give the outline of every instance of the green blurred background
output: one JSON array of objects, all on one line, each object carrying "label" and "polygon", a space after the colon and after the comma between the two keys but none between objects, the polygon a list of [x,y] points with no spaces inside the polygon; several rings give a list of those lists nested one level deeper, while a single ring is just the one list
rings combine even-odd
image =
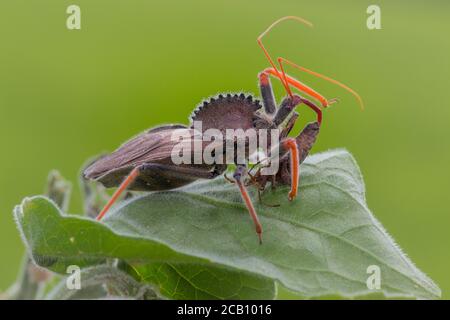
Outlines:
[{"label": "green blurred background", "polygon": [[[450,215],[446,199],[450,184],[450,125],[449,91],[450,61],[450,1],[286,1],[136,1],[86,1],[35,1],[1,0],[0,5],[0,137],[2,150],[0,160],[0,290],[5,289],[14,279],[24,249],[12,218],[12,208],[26,196],[42,193],[49,170],[55,168],[75,183],[71,211],[80,211],[80,194],[77,183],[78,169],[88,157],[114,148],[134,134],[160,123],[177,122],[186,123],[188,114],[203,98],[220,92],[235,91],[257,92],[257,73],[269,65],[254,40],[277,17],[296,14],[312,21],[316,27],[310,29],[291,21],[278,26],[265,41],[275,56],[280,55],[351,85],[364,99],[367,109],[362,113],[350,94],[323,81],[290,71],[330,98],[339,97],[342,101],[326,111],[323,128],[314,152],[343,146],[354,154],[364,174],[369,207],[413,261],[441,287],[444,298],[450,298]],[[66,30],[66,7],[74,3],[81,7],[82,30]],[[366,26],[368,4],[381,5],[382,30],[368,30]],[[314,117],[308,110],[302,109],[303,124]],[[280,99],[284,93],[278,83],[275,90]]]}]

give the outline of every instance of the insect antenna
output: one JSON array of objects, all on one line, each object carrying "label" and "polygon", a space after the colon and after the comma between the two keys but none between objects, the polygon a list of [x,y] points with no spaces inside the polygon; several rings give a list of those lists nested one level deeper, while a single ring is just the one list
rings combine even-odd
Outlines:
[{"label": "insect antenna", "polygon": [[292,97],[293,95],[288,83],[286,79],[281,75],[271,57],[271,56],[266,48],[262,42],[262,38],[267,34],[269,33],[271,29],[277,25],[279,23],[285,20],[296,20],[302,23],[307,26],[312,27],[313,27],[312,23],[302,18],[294,16],[286,16],[277,20],[270,25],[266,30],[261,33],[257,39],[258,44],[261,48],[266,57],[273,68],[275,72],[277,77],[280,79],[288,94]]},{"label": "insect antenna", "polygon": [[258,43],[269,62],[272,67],[264,71],[279,78],[285,88],[288,95],[292,97],[292,92],[290,85],[295,87],[302,92],[320,101],[323,106],[326,107],[338,100],[336,99],[327,99],[313,89],[301,82],[287,75],[283,66],[283,62],[300,70],[307,73],[337,85],[349,92],[356,98],[361,108],[364,109],[364,104],[362,99],[356,91],[344,84],[327,76],[298,65],[291,61],[281,57],[277,59],[279,65],[280,71],[277,68],[267,49],[265,47],[262,42],[262,38],[268,34],[272,28],[283,21],[288,20],[295,20],[309,27],[313,27],[312,23],[302,18],[294,16],[285,16],[272,23],[257,39]]},{"label": "insect antenna", "polygon": [[[291,61],[284,58],[277,58],[281,66],[283,62],[284,62],[300,70],[307,73],[327,81],[336,85],[342,88],[352,94],[357,100],[362,110],[363,108],[364,110],[364,104],[362,99],[358,93],[354,90],[348,86],[334,79],[327,76],[298,65]],[[328,105],[338,101],[335,97],[334,99],[331,99],[327,100],[328,104]]]}]

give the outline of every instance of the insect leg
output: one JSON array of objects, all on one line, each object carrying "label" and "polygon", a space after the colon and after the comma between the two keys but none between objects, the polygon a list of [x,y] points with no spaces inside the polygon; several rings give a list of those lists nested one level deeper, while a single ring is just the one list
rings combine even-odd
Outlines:
[{"label": "insect leg", "polygon": [[103,208],[96,218],[97,221],[99,221],[103,218],[106,213],[117,200],[121,194],[125,191],[130,184],[133,183],[138,176],[140,172],[140,170],[142,166],[138,166],[133,169],[130,173],[120,185],[108,202]]},{"label": "insect leg", "polygon": [[296,112],[294,112],[287,121],[285,126],[283,129],[280,134],[280,138],[286,138],[294,126],[299,116],[300,115]]},{"label": "insect leg", "polygon": [[302,102],[301,97],[297,95],[293,95],[292,97],[289,96],[284,99],[283,100],[275,115],[273,120],[274,124],[278,127],[282,122],[284,122],[289,115],[296,107],[298,105]]},{"label": "insect leg", "polygon": [[287,117],[295,107],[302,103],[303,103],[315,112],[317,116],[317,122],[321,125],[323,114],[322,116],[322,111],[319,107],[309,100],[301,97],[297,95],[292,96],[294,97],[286,97],[282,102],[274,118],[275,125],[279,126]]},{"label": "insect leg", "polygon": [[[121,184],[96,218],[97,220],[101,220],[114,203],[116,202],[119,197],[140,175],[145,178],[147,182],[151,181],[151,184],[154,184],[155,188],[154,190],[163,190],[172,189],[181,186],[199,179],[212,179],[221,174],[225,170],[221,167],[219,167],[215,170],[211,171],[207,169],[201,168],[182,167],[174,165],[167,165],[150,163],[146,163],[136,167],[132,170]],[[170,185],[171,181],[180,181],[180,184],[174,185]],[[166,184],[161,183],[161,181],[170,183],[168,187]]]},{"label": "insect leg", "polygon": [[274,68],[268,68],[263,71],[265,72],[273,76],[274,76],[284,83],[283,79],[281,78],[285,77],[286,81],[288,84],[293,86],[299,90],[299,91],[304,93],[309,96],[319,101],[322,105],[322,106],[326,107],[329,105],[329,101],[322,95],[310,87],[296,79],[286,74],[284,76]]},{"label": "insect leg", "polygon": [[267,114],[270,115],[274,114],[276,110],[275,100],[273,91],[269,76],[269,74],[263,71],[259,75],[259,85],[264,107]]},{"label": "insect leg", "polygon": [[[297,192],[300,177],[299,176],[299,166],[306,158],[315,142],[320,130],[320,124],[316,121],[314,122],[308,123],[298,136],[294,139],[292,138],[283,138],[280,140],[280,144],[272,149],[270,161],[280,161],[280,168],[277,174],[277,178],[275,175],[271,176],[273,185],[279,178],[282,183],[291,183],[291,189],[289,195],[289,199],[294,198]],[[294,141],[291,140],[295,140],[296,151],[294,147]],[[279,149],[277,153],[272,151]],[[278,160],[274,159],[278,156]]]},{"label": "insect leg", "polygon": [[282,148],[289,151],[290,155],[290,164],[291,168],[290,172],[291,180],[291,188],[287,198],[291,201],[296,197],[298,192],[299,176],[299,152],[297,143],[296,139],[292,138],[285,138],[281,143]]},{"label": "insect leg", "polygon": [[245,165],[237,165],[236,169],[233,176],[241,194],[242,198],[244,201],[255,226],[256,232],[258,236],[260,245],[262,242],[262,226],[260,222],[257,214],[254,208],[253,204],[245,186],[242,180],[243,176],[246,173],[247,169]]},{"label": "insect leg", "polygon": [[298,166],[304,161],[315,142],[320,130],[320,126],[318,122],[312,122],[308,123],[298,136],[296,138],[297,145],[299,152],[299,161]]}]

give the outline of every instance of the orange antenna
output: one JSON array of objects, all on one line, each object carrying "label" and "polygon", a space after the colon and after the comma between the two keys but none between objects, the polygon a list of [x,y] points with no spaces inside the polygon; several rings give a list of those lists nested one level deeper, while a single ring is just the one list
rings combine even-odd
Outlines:
[{"label": "orange antenna", "polygon": [[[344,89],[353,95],[357,100],[362,110],[364,109],[364,104],[362,99],[358,93],[351,88],[344,84],[336,80],[329,77],[316,72],[306,68],[298,65],[284,58],[279,58],[280,63],[281,65],[281,60],[282,61],[302,71],[307,73],[325,80],[329,82],[337,85]],[[328,99],[328,104],[335,102],[335,99],[330,99],[329,101]]]},{"label": "orange antenna", "polygon": [[262,33],[260,35],[257,39],[257,41],[259,45],[263,51],[266,57],[276,73],[278,78],[282,81],[283,85],[290,96],[292,96],[292,92],[287,82],[278,70],[269,53],[265,47],[262,42],[262,38],[274,27],[281,22],[287,20],[296,20],[309,27],[313,27],[312,23],[302,18],[294,16],[286,16],[279,19],[274,22]]},{"label": "orange antenna", "polygon": [[257,39],[258,43],[273,69],[266,69],[265,71],[279,78],[288,93],[292,98],[292,92],[289,85],[290,84],[305,93],[320,101],[323,106],[325,107],[337,101],[337,99],[332,99],[328,100],[317,92],[303,83],[295,79],[290,77],[286,74],[282,64],[284,62],[302,71],[337,85],[349,92],[356,98],[361,108],[364,109],[364,104],[362,99],[356,91],[344,84],[334,79],[296,64],[284,58],[279,57],[277,60],[278,61],[281,72],[278,70],[268,51],[262,43],[262,39],[271,29],[284,20],[296,20],[309,27],[313,27],[312,23],[302,18],[294,16],[285,16],[272,23]]}]

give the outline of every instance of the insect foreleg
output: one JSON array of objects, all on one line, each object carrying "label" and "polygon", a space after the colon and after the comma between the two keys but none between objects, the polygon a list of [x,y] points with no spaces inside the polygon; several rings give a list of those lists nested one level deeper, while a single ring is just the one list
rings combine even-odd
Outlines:
[{"label": "insect foreleg", "polygon": [[268,73],[262,71],[259,75],[259,85],[265,111],[268,115],[273,115],[276,111],[276,104],[272,87]]},{"label": "insect foreleg", "polygon": [[274,124],[278,127],[281,123],[285,121],[286,119],[291,113],[295,108],[298,105],[302,102],[301,97],[297,95],[293,95],[292,97],[289,96],[285,98],[282,102],[275,115],[274,120]]}]

